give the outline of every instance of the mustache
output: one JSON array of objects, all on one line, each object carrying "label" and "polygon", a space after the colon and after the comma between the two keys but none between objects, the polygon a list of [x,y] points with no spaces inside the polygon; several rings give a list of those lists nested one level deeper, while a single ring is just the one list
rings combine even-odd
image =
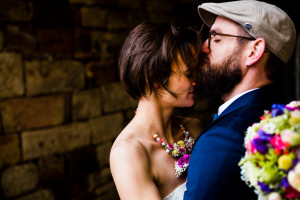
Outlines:
[{"label": "mustache", "polygon": [[232,90],[234,86],[240,82],[242,77],[240,68],[233,56],[232,56],[226,60],[220,63],[214,64],[212,65],[209,58],[205,55],[204,59],[205,59],[206,64],[207,65],[201,66],[201,77],[198,84],[200,87],[196,89],[199,89],[201,94],[205,94],[205,96],[220,96]]}]

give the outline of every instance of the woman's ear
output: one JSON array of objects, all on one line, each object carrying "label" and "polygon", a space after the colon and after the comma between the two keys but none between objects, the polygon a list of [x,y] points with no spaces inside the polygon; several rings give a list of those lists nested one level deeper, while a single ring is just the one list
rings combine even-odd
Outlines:
[{"label": "woman's ear", "polygon": [[266,44],[264,39],[263,38],[259,38],[254,41],[250,42],[247,54],[246,62],[246,66],[251,66],[258,62],[265,52],[266,48]]}]

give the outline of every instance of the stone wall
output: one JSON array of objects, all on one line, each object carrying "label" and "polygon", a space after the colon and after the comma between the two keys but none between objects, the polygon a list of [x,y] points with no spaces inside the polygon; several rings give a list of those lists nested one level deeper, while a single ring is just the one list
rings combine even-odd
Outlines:
[{"label": "stone wall", "polygon": [[[109,166],[109,154],[112,143],[127,122],[132,118],[136,104],[127,94],[120,85],[117,73],[117,57],[122,44],[129,30],[144,20],[155,22],[170,21],[174,19],[180,19],[186,22],[194,22],[196,27],[199,21],[195,1],[189,0],[6,0],[0,0],[0,142],[0,199],[27,200],[84,200],[88,199],[97,200],[119,199],[111,177]],[[196,116],[205,120],[205,114],[212,108],[207,99],[198,99]]]}]

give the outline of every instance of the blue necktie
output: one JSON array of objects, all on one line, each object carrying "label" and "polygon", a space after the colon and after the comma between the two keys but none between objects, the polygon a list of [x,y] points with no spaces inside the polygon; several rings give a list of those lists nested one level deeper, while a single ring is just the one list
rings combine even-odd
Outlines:
[{"label": "blue necktie", "polygon": [[216,120],[218,118],[218,114],[212,114],[212,122]]}]

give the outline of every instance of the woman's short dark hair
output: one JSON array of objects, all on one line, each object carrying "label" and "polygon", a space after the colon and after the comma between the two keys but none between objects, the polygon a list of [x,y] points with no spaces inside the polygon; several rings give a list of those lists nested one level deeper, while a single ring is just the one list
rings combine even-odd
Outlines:
[{"label": "woman's short dark hair", "polygon": [[169,91],[166,85],[171,73],[171,65],[173,61],[178,62],[178,53],[189,70],[191,74],[191,79],[196,80],[199,74],[201,64],[200,53],[202,42],[200,32],[189,28],[168,23],[160,24],[155,24],[147,22],[143,22],[132,30],[127,37],[121,50],[119,61],[119,73],[121,82],[132,98],[137,99],[143,96],[147,96],[147,88],[149,88],[151,94],[155,89],[154,84],[159,84],[167,90]]}]

